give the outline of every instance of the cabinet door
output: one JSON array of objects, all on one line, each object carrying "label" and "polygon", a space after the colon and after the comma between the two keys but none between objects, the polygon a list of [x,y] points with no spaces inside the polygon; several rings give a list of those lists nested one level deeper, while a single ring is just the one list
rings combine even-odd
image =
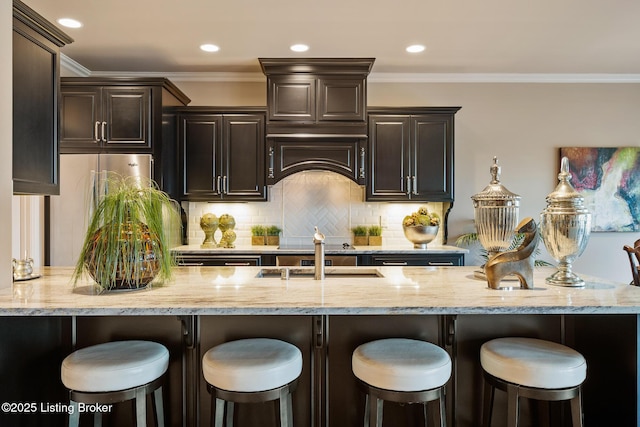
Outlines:
[{"label": "cabinet door", "polygon": [[451,115],[439,114],[412,116],[411,123],[411,137],[412,141],[411,158],[411,174],[412,178],[411,199],[423,201],[453,201],[453,158],[452,119]]},{"label": "cabinet door", "polygon": [[361,79],[329,78],[318,79],[318,121],[365,121],[366,92],[365,79]]},{"label": "cabinet door", "polygon": [[220,184],[217,178],[221,176],[221,163],[220,159],[222,130],[222,115],[187,115],[180,117],[179,126],[181,167],[182,165],[182,194],[186,199],[201,200],[207,200],[213,197],[220,198],[219,192]]},{"label": "cabinet door", "polygon": [[369,167],[367,191],[367,200],[391,201],[396,200],[408,200],[411,171],[409,169],[410,161],[410,117],[402,115],[369,115]]},{"label": "cabinet door", "polygon": [[223,135],[224,141],[222,155],[223,168],[222,187],[223,199],[232,200],[266,200],[265,169],[264,153],[265,149],[264,115],[224,115],[223,120]]},{"label": "cabinet door", "polygon": [[14,19],[13,44],[13,144],[12,152],[13,176],[13,193],[18,194],[59,194],[58,169],[59,158],[58,141],[58,48],[44,37],[36,33],[21,22]]},{"label": "cabinet door", "polygon": [[99,87],[84,87],[63,86],[61,92],[61,132],[60,139],[61,153],[72,153],[92,151],[98,150],[101,144],[101,132],[102,112],[101,91]]},{"label": "cabinet door", "polygon": [[150,118],[151,110],[151,93],[150,88],[144,87],[105,87],[102,92],[103,100],[103,122],[105,127],[102,134],[103,142],[109,150],[116,149],[151,149],[151,122]]},{"label": "cabinet door", "polygon": [[283,120],[309,123],[316,121],[316,81],[314,77],[296,76],[273,76],[269,78],[267,93],[268,99],[268,119],[271,121]]}]

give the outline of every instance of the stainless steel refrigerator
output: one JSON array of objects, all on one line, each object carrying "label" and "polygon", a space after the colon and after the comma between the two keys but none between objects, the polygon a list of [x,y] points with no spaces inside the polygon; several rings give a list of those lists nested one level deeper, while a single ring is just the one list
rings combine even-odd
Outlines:
[{"label": "stainless steel refrigerator", "polygon": [[104,187],[104,179],[110,171],[125,176],[136,176],[153,179],[152,170],[153,157],[147,154],[62,154],[60,158],[60,196],[50,196],[49,207],[49,237],[48,241],[49,257],[49,266],[74,266],[77,261],[85,236],[91,213],[101,194],[109,190]]}]

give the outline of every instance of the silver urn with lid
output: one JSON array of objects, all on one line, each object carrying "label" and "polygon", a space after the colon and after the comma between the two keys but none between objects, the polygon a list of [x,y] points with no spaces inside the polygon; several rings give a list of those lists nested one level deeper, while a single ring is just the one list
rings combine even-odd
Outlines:
[{"label": "silver urn with lid", "polygon": [[558,177],[559,183],[553,192],[546,197],[547,206],[542,213],[540,225],[542,239],[548,252],[559,264],[556,272],[545,280],[548,284],[572,287],[583,287],[585,282],[572,272],[572,262],[581,255],[587,245],[591,229],[591,215],[583,205],[584,199],[573,187],[570,182],[571,177],[568,158],[563,157],[561,161],[561,169]]},{"label": "silver urn with lid", "polygon": [[[500,183],[500,177],[501,169],[498,165],[498,160],[495,156],[490,171],[492,178],[488,186],[479,193],[471,197],[473,201],[475,222],[479,241],[488,253],[489,258],[508,249],[512,243],[518,221],[519,213],[520,196],[510,191]],[[475,273],[476,278],[485,279],[484,270]]]}]

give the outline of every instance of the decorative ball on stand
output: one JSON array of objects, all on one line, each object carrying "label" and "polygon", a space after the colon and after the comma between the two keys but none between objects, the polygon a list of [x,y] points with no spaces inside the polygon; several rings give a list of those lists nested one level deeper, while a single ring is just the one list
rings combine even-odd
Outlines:
[{"label": "decorative ball on stand", "polygon": [[201,246],[203,248],[213,248],[217,247],[217,242],[215,241],[214,234],[219,226],[219,221],[216,215],[212,213],[206,213],[201,217],[200,222],[200,226],[205,234],[205,238]]}]

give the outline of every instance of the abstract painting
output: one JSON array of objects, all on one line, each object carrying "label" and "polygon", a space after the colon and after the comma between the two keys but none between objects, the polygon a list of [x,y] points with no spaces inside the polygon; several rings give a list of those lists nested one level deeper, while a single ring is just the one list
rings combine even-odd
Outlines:
[{"label": "abstract painting", "polygon": [[572,175],[571,184],[584,197],[585,207],[592,213],[592,231],[608,232],[613,231],[640,231],[640,147],[606,147],[602,148],[586,147],[568,147],[560,149],[561,157],[567,157],[569,161],[569,168]]}]

